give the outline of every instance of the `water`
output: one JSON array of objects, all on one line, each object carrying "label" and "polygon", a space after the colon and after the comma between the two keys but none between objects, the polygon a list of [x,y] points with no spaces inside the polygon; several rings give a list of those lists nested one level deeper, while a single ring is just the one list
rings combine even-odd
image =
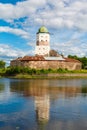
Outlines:
[{"label": "water", "polygon": [[85,79],[73,79],[49,80],[42,80],[36,79],[38,80],[31,79],[33,80],[15,79],[8,79],[2,78],[4,79],[0,79],[0,130],[87,130],[87,80]]}]

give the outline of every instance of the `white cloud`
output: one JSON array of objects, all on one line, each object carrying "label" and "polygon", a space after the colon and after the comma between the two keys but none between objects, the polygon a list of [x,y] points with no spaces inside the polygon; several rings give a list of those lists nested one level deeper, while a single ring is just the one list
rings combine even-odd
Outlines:
[{"label": "white cloud", "polygon": [[66,27],[71,29],[77,27],[75,28],[81,29],[87,31],[87,25],[86,27],[87,17],[87,1],[83,0],[79,1],[79,0],[74,1],[70,3],[70,1],[68,4],[68,1],[66,6],[63,0],[59,1],[59,2],[54,0],[54,2],[51,0],[50,0],[50,4],[54,6],[54,8],[50,9],[52,8],[45,8],[43,12],[39,12],[37,15],[36,20],[35,18],[35,22],[38,21],[37,19],[39,18],[39,23],[40,21],[43,22],[40,19],[45,20],[45,24],[48,26],[56,28],[62,27]]},{"label": "white cloud", "polygon": [[45,0],[41,1],[43,0],[37,0],[37,2],[34,0],[28,0],[21,2],[17,2],[16,5],[8,4],[4,4],[0,3],[0,18],[5,20],[12,19],[16,19],[22,17],[28,16],[30,14],[35,13],[36,9],[38,9],[38,7],[42,7],[46,2]]},{"label": "white cloud", "polygon": [[11,28],[7,26],[1,26],[0,28],[0,32],[11,33],[22,37],[23,38],[28,39],[29,37],[29,36],[28,32],[23,31],[25,30],[15,28]]},{"label": "white cloud", "polygon": [[6,61],[8,63],[10,63],[10,60],[14,59],[18,57],[21,57],[26,55],[30,55],[34,53],[34,51],[32,50],[28,50],[30,51],[23,50],[16,48],[13,47],[9,45],[5,44],[0,44],[0,61],[2,59]]},{"label": "white cloud", "polygon": [[0,44],[0,56],[7,57],[17,57],[25,55],[24,54],[24,52],[23,51],[18,49],[14,49],[10,46],[5,44]]},{"label": "white cloud", "polygon": [[[0,3],[0,19],[2,19],[11,23],[11,22],[14,23],[14,27],[16,23],[14,20],[18,20],[20,21],[16,24],[20,25],[20,24],[24,27],[24,31],[23,29],[13,28],[6,26],[1,26],[0,28],[0,32],[2,32],[11,33],[22,37],[23,38],[29,38],[29,32],[31,36],[32,34],[33,35],[32,31],[30,29],[34,30],[35,25],[42,25],[44,21],[44,23],[47,27],[57,29],[57,30],[60,28],[64,29],[67,28],[74,31],[75,27],[77,30],[72,37],[71,35],[69,38],[70,40],[70,38],[72,39],[68,42],[63,42],[64,40],[63,38],[62,43],[60,43],[56,44],[54,40],[53,46],[55,50],[57,47],[59,51],[64,53],[66,55],[71,54],[75,54],[79,56],[82,56],[87,55],[87,49],[86,43],[79,43],[79,42],[84,34],[78,31],[81,30],[87,32],[87,0],[36,0],[38,1],[32,0],[24,0],[26,1],[17,2],[15,5],[11,4],[6,4]],[[4,56],[11,57],[9,56],[18,57],[18,56],[27,55],[25,54],[28,53],[18,49],[13,49],[12,47],[4,45],[0,45],[0,56]],[[58,35],[56,32],[56,39],[57,37],[61,39],[62,39],[63,35],[67,36],[65,35],[67,34],[62,34],[59,31]],[[32,40],[27,44],[32,46],[32,49],[34,46],[33,42],[34,37],[32,36]],[[24,22],[21,23],[20,18],[25,18],[23,17],[27,17]],[[32,26],[31,28],[30,25],[32,22],[34,26],[34,27]],[[58,37],[59,33],[61,34],[62,35]],[[31,49],[31,54],[33,53]],[[67,33],[68,34],[69,34],[68,30]],[[74,42],[73,40],[74,38]],[[77,44],[76,42],[77,40]]]},{"label": "white cloud", "polygon": [[35,49],[35,43],[30,43],[30,42],[26,44],[29,46],[30,46]]},{"label": "white cloud", "polygon": [[29,17],[30,19],[36,23],[41,24],[44,19],[46,25],[50,27],[58,28],[61,27],[65,27],[72,28],[74,27],[87,31],[87,25],[86,27],[87,17],[87,1],[85,0],[56,0],[58,1],[54,0],[37,0],[37,2],[34,0],[25,0],[27,1],[17,2],[16,5],[8,4],[4,4],[0,3],[0,19],[3,19],[8,21],[25,17]]},{"label": "white cloud", "polygon": [[77,43],[74,42],[76,41],[71,40],[71,41],[66,42],[68,43],[54,43],[53,47],[52,45],[51,47],[56,50],[61,54],[61,53],[65,56],[72,55],[76,55],[82,57],[87,55],[87,45],[84,44],[86,43],[82,43],[82,44],[77,41]]}]

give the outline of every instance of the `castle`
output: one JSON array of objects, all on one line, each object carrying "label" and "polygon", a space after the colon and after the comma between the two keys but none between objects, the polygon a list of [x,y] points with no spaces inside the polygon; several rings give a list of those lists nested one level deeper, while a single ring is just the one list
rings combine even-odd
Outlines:
[{"label": "castle", "polygon": [[80,61],[74,59],[68,58],[64,58],[64,57],[60,55],[54,56],[50,56],[50,34],[48,30],[45,26],[42,26],[42,28],[41,26],[36,34],[36,43],[35,52],[35,56],[26,56],[15,59],[10,62],[10,66],[15,67],[19,66],[22,67],[28,67],[32,69],[32,68],[37,69],[59,69],[59,68],[71,70],[77,70],[81,69],[82,65]]}]

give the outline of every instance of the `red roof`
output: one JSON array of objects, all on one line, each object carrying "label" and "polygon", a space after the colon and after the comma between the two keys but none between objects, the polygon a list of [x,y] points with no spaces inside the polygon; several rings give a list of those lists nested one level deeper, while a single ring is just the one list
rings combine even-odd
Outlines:
[{"label": "red roof", "polygon": [[[24,56],[23,58],[21,57],[16,58],[18,59],[12,60],[15,61],[46,61],[44,57],[42,56]],[[63,58],[66,59],[62,61],[67,62],[75,62],[82,63],[80,61],[75,59],[69,58]]]},{"label": "red roof", "polygon": [[82,63],[80,61],[75,59],[69,58],[64,58],[66,62],[75,62]]},{"label": "red roof", "polygon": [[39,61],[37,60],[41,61],[45,60],[43,56],[25,56],[19,60],[24,61]]}]

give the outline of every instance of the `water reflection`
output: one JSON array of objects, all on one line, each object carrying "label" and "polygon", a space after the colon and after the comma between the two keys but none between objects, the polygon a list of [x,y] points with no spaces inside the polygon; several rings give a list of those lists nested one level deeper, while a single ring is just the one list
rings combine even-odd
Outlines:
[{"label": "water reflection", "polygon": [[38,130],[42,130],[43,127],[43,130],[46,124],[47,124],[49,120],[49,116],[50,104],[49,95],[45,95],[41,96],[35,96],[35,106],[36,114],[36,118],[38,126]]},{"label": "water reflection", "polygon": [[0,83],[0,92],[4,91],[4,89],[5,89],[3,84]]},{"label": "water reflection", "polygon": [[[66,84],[64,84],[68,86],[63,86],[65,85],[62,83],[62,87],[60,81],[59,84],[51,84],[50,80],[33,80],[27,81],[27,80],[23,82],[13,82],[15,81],[10,82],[10,91],[13,92],[19,93],[21,95],[27,97],[32,97],[30,96],[34,97],[34,103],[36,114],[36,119],[39,124],[43,123],[47,123],[49,120],[50,114],[49,116],[50,106],[50,100],[54,101],[59,98],[66,98],[75,97],[82,93],[87,93],[87,87],[85,86],[83,86],[82,88],[81,83],[78,82],[77,86],[73,86],[76,85],[75,82],[72,82],[72,85],[71,83],[69,87],[66,82]],[[79,83],[79,88],[78,86]]]},{"label": "water reflection", "polygon": [[18,84],[14,82],[10,82],[10,86],[11,86],[10,88],[11,92],[15,92],[20,94],[26,97],[30,97],[33,96],[35,109],[36,115],[36,119],[39,125],[47,123],[49,119],[50,102],[49,93],[49,83],[46,79],[45,83],[43,80],[35,80],[32,82],[33,81],[28,82],[28,81],[22,83],[18,82]]},{"label": "water reflection", "polygon": [[22,94],[22,95],[27,97],[28,96],[32,96],[36,97],[34,96],[50,95],[55,96],[56,97],[55,98],[59,98],[57,97],[56,96],[56,95],[59,96],[61,93],[61,96],[66,97],[64,98],[69,97],[74,97],[78,95],[78,93],[85,93],[83,92],[87,93],[87,87],[85,86],[81,86],[81,83],[78,88],[78,86],[73,86],[72,84],[69,86],[62,86],[58,84],[55,86],[54,85],[50,87],[50,81],[48,80],[31,80],[33,81],[29,80],[31,81],[13,82],[15,81],[11,82],[10,83],[10,88],[11,92],[15,92],[21,94]]},{"label": "water reflection", "polygon": [[[51,130],[53,129],[58,130],[56,129],[64,130],[64,128],[71,130],[77,130],[78,126],[79,126],[78,122],[83,122],[80,129],[80,126],[79,128],[80,130],[83,129],[83,123],[86,128],[86,122],[85,124],[87,117],[87,105],[86,101],[87,97],[87,81],[85,80],[76,80],[78,79],[72,80],[28,80],[6,79],[2,79],[4,80],[0,80],[0,85],[1,89],[0,94],[1,92],[0,99],[1,102],[1,98],[3,102],[0,106],[0,118],[4,120],[1,124],[0,129],[2,126],[6,128],[5,129],[9,128],[9,129],[14,130],[15,130],[16,126],[16,125],[22,130],[24,129],[29,130],[46,130],[50,129]],[[8,103],[6,99],[10,99],[8,101]],[[9,124],[7,127],[6,124]],[[11,129],[10,127],[10,123],[11,125]]]}]

